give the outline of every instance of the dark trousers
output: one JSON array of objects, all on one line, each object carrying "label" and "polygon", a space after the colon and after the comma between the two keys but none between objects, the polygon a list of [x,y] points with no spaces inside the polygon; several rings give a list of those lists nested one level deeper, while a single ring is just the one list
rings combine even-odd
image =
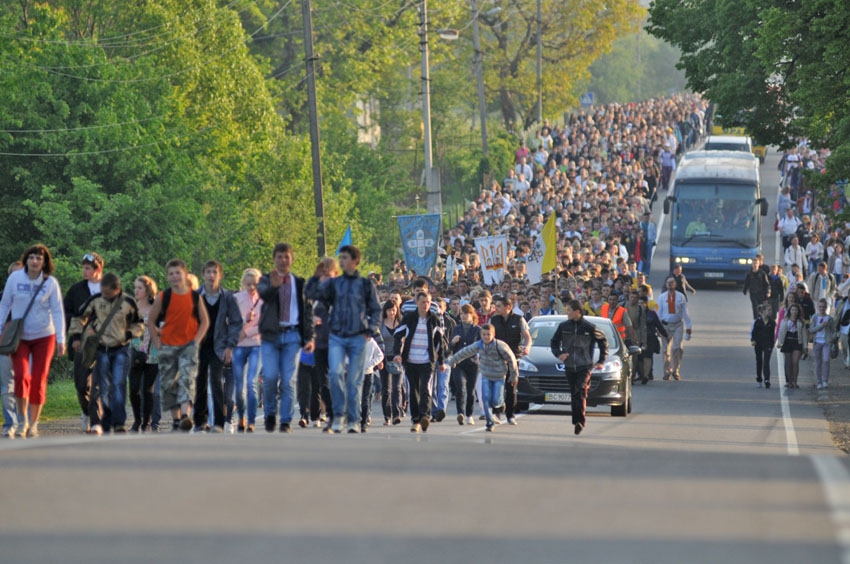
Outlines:
[{"label": "dark trousers", "polygon": [[758,307],[768,299],[762,294],[755,294],[751,292],[749,295],[751,303],[752,309],[753,319],[757,319],[761,316],[758,312]]},{"label": "dark trousers", "polygon": [[361,401],[361,425],[365,426],[371,414],[371,410],[373,395],[373,384],[375,377],[374,373],[364,373]]},{"label": "dark trousers", "polygon": [[[325,348],[323,349],[315,348],[314,355],[315,364],[313,368],[313,375],[318,385],[321,400],[324,405],[325,413],[329,420],[332,420],[333,414],[329,383],[329,349]],[[316,418],[320,417],[318,413],[315,413]]]},{"label": "dark trousers", "polygon": [[390,374],[385,367],[380,370],[380,376],[382,391],[381,401],[384,418],[389,420],[403,417],[403,413],[402,402],[403,374]]},{"label": "dark trousers", "polygon": [[92,372],[90,368],[82,366],[82,352],[73,352],[73,367],[74,383],[77,395],[79,405],[83,414],[89,415],[89,402],[91,390],[91,382]]},{"label": "dark trousers", "polygon": [[225,422],[224,390],[223,373],[224,365],[212,348],[202,347],[199,354],[199,358],[194,405],[194,425],[200,427],[207,423],[209,417],[207,388],[209,383],[212,390],[214,426],[223,427]]},{"label": "dark trousers", "polygon": [[314,366],[307,365],[303,363],[299,365],[297,387],[298,399],[301,419],[315,421],[319,420],[321,412],[321,395],[322,389],[319,375]]},{"label": "dark trousers", "polygon": [[452,371],[452,377],[455,383],[455,387],[456,405],[458,414],[463,414],[468,417],[472,417],[474,413],[475,388],[478,375],[477,367],[468,368],[464,368],[463,364],[458,364]]},{"label": "dark trousers", "polygon": [[506,417],[510,418],[515,416],[517,400],[517,382],[511,382],[506,380],[504,389],[505,407],[505,413]]},{"label": "dark trousers", "polygon": [[586,425],[586,401],[591,379],[591,368],[586,368],[588,369],[577,371],[566,370],[566,376],[570,387],[571,399],[572,423],[575,424],[579,423]]},{"label": "dark trousers", "polygon": [[429,417],[431,410],[431,381],[434,369],[432,364],[417,364],[405,363],[405,372],[407,376],[410,387],[410,395],[409,404],[411,417],[414,423],[418,423],[421,417]]},{"label": "dark trousers", "polygon": [[766,382],[770,382],[770,359],[773,347],[765,347],[757,343],[754,348],[756,357],[756,378],[758,382],[762,381]]},{"label": "dark trousers", "polygon": [[158,364],[146,364],[142,367],[131,367],[129,375],[129,396],[134,418],[135,426],[149,427],[155,403],[154,394],[154,389],[155,383],[158,373]]}]

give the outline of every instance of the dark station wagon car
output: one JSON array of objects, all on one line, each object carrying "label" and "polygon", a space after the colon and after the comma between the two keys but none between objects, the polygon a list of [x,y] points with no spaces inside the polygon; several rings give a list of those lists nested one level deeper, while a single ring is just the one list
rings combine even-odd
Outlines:
[{"label": "dark station wagon car", "polygon": [[[564,364],[551,353],[550,344],[551,338],[560,323],[568,319],[565,315],[539,316],[531,319],[529,326],[532,337],[532,345],[530,354],[518,360],[519,380],[517,389],[519,409],[527,409],[531,403],[544,404],[571,404],[571,398],[569,384],[564,372]],[[611,416],[624,417],[632,411],[632,395],[631,380],[635,370],[633,353],[641,351],[638,347],[628,348],[613,324],[608,318],[585,316],[586,319],[601,329],[608,341],[609,354],[601,370],[593,369],[587,400],[587,406],[611,405]],[[599,353],[595,346],[594,360],[598,361]]]}]

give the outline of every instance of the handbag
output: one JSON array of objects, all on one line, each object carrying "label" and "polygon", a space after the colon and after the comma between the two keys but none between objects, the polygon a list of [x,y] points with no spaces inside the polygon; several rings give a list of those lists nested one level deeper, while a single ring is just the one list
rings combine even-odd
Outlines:
[{"label": "handbag", "polygon": [[94,335],[84,333],[81,349],[81,363],[83,367],[90,369],[94,366],[96,359],[97,349],[101,338],[112,319],[120,308],[121,304],[123,300],[123,296],[119,295],[109,314],[104,322]]},{"label": "handbag", "polygon": [[0,338],[0,354],[7,355],[11,355],[16,352],[20,342],[23,329],[24,321],[31,309],[37,296],[48,278],[45,276],[31,298],[26,310],[21,318],[12,320],[6,325]]},{"label": "handbag", "polygon": [[141,369],[145,367],[147,363],[148,357],[147,353],[141,350],[133,349],[131,352],[131,364],[132,368],[137,369]]}]

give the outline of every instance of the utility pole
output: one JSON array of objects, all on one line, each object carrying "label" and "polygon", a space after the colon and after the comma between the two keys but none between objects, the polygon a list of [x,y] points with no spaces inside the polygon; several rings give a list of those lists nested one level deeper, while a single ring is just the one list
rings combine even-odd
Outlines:
[{"label": "utility pole", "polygon": [[304,35],[307,85],[313,179],[315,215],[317,222],[317,231],[316,235],[318,258],[326,256],[325,227],[323,200],[323,189],[322,172],[320,156],[320,141],[317,110],[317,101],[315,75],[315,58],[313,48],[313,36],[310,0],[302,0],[302,8]]},{"label": "utility pole", "polygon": [[543,121],[542,94],[542,0],[537,0],[537,98],[538,116],[537,114],[538,125],[542,125]]},{"label": "utility pole", "polygon": [[477,4],[477,0],[471,0],[472,5],[473,19],[474,64],[474,68],[477,80],[477,86],[480,118],[481,126],[482,148],[482,153],[484,157],[488,157],[487,120],[487,113],[483,79],[483,54],[481,50],[479,30],[479,12]]},{"label": "utility pole", "polygon": [[420,16],[420,48],[422,55],[421,65],[424,135],[424,168],[425,184],[427,196],[426,201],[428,213],[435,213],[439,214],[442,212],[441,193],[439,182],[439,176],[434,169],[432,158],[431,124],[430,109],[430,80],[428,39],[427,0],[420,0],[419,8]]}]

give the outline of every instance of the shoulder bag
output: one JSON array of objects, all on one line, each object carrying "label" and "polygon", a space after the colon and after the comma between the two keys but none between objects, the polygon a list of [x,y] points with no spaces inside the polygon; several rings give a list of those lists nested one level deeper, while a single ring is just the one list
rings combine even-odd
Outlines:
[{"label": "shoulder bag", "polygon": [[4,329],[0,341],[0,354],[7,355],[11,355],[16,352],[20,342],[23,329],[24,321],[31,309],[37,296],[41,290],[47,279],[46,275],[32,296],[23,316],[18,319],[14,319],[9,322]]},{"label": "shoulder bag", "polygon": [[115,315],[120,310],[123,299],[123,294],[117,297],[116,303],[112,308],[105,321],[94,335],[89,334],[84,331],[84,336],[82,341],[81,354],[81,363],[84,368],[91,369],[96,361],[97,349],[100,340],[109,324]]}]

